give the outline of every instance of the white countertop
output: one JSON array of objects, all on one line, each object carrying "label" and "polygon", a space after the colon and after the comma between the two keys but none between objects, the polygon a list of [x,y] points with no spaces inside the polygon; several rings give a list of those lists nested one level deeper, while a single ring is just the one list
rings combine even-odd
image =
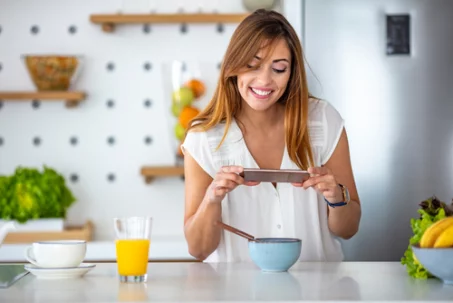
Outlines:
[{"label": "white countertop", "polygon": [[148,272],[149,276],[147,283],[122,283],[118,281],[115,263],[100,263],[82,278],[70,280],[41,280],[29,274],[8,288],[0,291],[0,302],[27,302],[31,303],[44,302],[102,302],[175,301],[179,302],[192,301],[212,302],[219,301],[244,301],[338,301],[345,302],[364,301],[387,302],[422,301],[451,301],[453,297],[453,286],[443,285],[441,281],[436,279],[422,280],[414,280],[407,275],[404,267],[397,262],[298,263],[286,273],[262,273],[253,263],[223,263],[215,264],[188,262],[183,263],[162,263],[149,263]]},{"label": "white countertop", "polygon": [[[160,261],[187,260],[195,260],[188,252],[187,244],[184,238],[168,236],[168,237],[153,238],[150,248],[149,256],[150,260]],[[115,241],[94,241],[92,242],[87,242],[87,250],[85,262],[116,261]],[[2,244],[0,247],[0,262],[26,262],[24,255],[24,250],[31,244]]]}]

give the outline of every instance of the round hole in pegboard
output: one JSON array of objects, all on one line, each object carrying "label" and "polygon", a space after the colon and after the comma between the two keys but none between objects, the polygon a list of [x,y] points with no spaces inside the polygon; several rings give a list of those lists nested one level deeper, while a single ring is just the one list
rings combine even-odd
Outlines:
[{"label": "round hole in pegboard", "polygon": [[144,106],[147,108],[150,108],[152,105],[152,100],[148,99],[147,98],[144,102]]},{"label": "round hole in pegboard", "polygon": [[184,73],[186,71],[187,67],[185,62],[182,62],[181,65],[181,69]]},{"label": "round hole in pegboard", "polygon": [[107,176],[107,180],[110,182],[114,182],[116,178],[115,174],[111,173],[110,172]]},{"label": "round hole in pegboard", "polygon": [[152,138],[151,136],[146,136],[144,140],[145,144],[148,145],[152,144],[153,139]]},{"label": "round hole in pegboard", "polygon": [[180,31],[182,34],[186,34],[188,32],[188,28],[187,24],[183,23],[182,25],[181,23]]},{"label": "round hole in pegboard", "polygon": [[115,104],[114,100],[110,99],[108,100],[107,100],[106,104],[108,108],[112,108],[116,105]]},{"label": "round hole in pegboard", "polygon": [[4,140],[1,136],[0,138],[0,146],[3,146],[4,144]]},{"label": "round hole in pegboard", "polygon": [[68,27],[68,30],[69,34],[75,34],[77,31],[77,27],[74,25],[72,25]]},{"label": "round hole in pegboard", "polygon": [[40,137],[34,137],[32,141],[34,146],[38,146],[41,145],[42,141]]},{"label": "round hole in pegboard", "polygon": [[0,64],[0,72],[1,72],[3,67],[1,61]]},{"label": "round hole in pegboard", "polygon": [[221,67],[221,63],[219,62],[217,66],[217,70],[218,68],[220,71]]},{"label": "round hole in pegboard", "polygon": [[115,64],[113,62],[109,62],[106,67],[108,71],[113,71],[115,68]]},{"label": "round hole in pegboard", "polygon": [[2,109],[3,105],[3,101],[1,99],[0,101],[0,109]]},{"label": "round hole in pegboard", "polygon": [[32,104],[32,108],[35,109],[39,109],[39,108],[41,104],[42,103],[38,100],[33,100],[31,104]]},{"label": "round hole in pegboard", "polygon": [[146,71],[150,71],[152,67],[152,64],[149,62],[145,62],[143,66],[144,70]]},{"label": "round hole in pegboard", "polygon": [[115,138],[112,136],[111,136],[107,138],[107,143],[110,145],[114,145],[115,143]]},{"label": "round hole in pegboard", "polygon": [[72,136],[69,141],[71,145],[72,145],[74,146],[78,144],[78,138],[74,136]]},{"label": "round hole in pegboard", "polygon": [[35,35],[39,33],[39,27],[37,25],[33,25],[30,29],[31,34]]},{"label": "round hole in pegboard", "polygon": [[144,24],[143,27],[143,29],[142,29],[145,34],[147,34],[151,33],[151,25],[149,24]]},{"label": "round hole in pegboard", "polygon": [[74,173],[70,175],[70,178],[71,182],[75,183],[79,181],[79,176],[76,174]]},{"label": "round hole in pegboard", "polygon": [[224,25],[221,23],[217,24],[217,25],[216,29],[218,33],[223,33],[224,31]]},{"label": "round hole in pegboard", "polygon": [[2,27],[0,25],[0,35],[2,32]]}]

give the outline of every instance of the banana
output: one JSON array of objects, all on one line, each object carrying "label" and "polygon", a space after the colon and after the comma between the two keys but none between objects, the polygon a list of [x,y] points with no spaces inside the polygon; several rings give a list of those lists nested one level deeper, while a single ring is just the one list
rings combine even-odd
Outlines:
[{"label": "banana", "polygon": [[[425,230],[420,241],[420,248],[430,248],[435,247],[435,244],[440,236],[448,229],[453,226],[453,216],[449,216],[434,223]],[[449,237],[445,235],[442,243],[446,243],[447,237]],[[453,241],[453,234],[450,236]],[[452,231],[453,233],[453,228]]]},{"label": "banana", "polygon": [[453,245],[453,225],[451,225],[446,229],[442,232],[442,233],[437,239],[434,245],[434,248],[441,248],[452,247]]}]

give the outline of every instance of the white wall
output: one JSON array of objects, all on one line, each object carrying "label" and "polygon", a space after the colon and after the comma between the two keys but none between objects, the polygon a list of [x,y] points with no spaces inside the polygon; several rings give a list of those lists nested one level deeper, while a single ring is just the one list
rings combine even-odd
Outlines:
[{"label": "white wall", "polygon": [[[104,33],[99,26],[89,22],[89,15],[95,13],[111,13],[117,11],[121,2],[108,0],[85,1],[53,0],[20,0],[16,1],[0,0],[0,91],[13,90],[35,90],[20,56],[24,54],[80,54],[85,57],[82,72],[73,89],[86,91],[89,97],[78,107],[68,110],[62,102],[41,102],[37,109],[29,102],[3,102],[0,111],[0,174],[11,174],[18,165],[40,167],[45,164],[56,169],[66,177],[68,184],[78,201],[69,209],[67,224],[81,224],[90,218],[95,224],[95,240],[110,239],[113,235],[110,227],[114,216],[149,215],[155,217],[153,234],[161,236],[182,235],[183,221],[184,182],[177,178],[156,179],[151,185],[145,184],[139,172],[142,165],[165,165],[173,163],[168,117],[169,103],[164,87],[161,65],[175,59],[190,61],[203,61],[207,67],[205,73],[209,91],[213,90],[217,76],[217,66],[221,59],[236,25],[226,25],[223,33],[218,33],[215,25],[190,25],[186,34],[180,33],[180,25],[152,25],[150,34],[144,33],[142,25],[127,25],[118,27],[114,33]],[[186,11],[195,11],[200,3],[212,5],[217,2],[219,12],[244,12],[241,1],[166,1],[154,1],[156,12],[176,12],[179,4],[184,3]],[[291,7],[288,0],[283,8],[292,10],[289,19],[295,21],[299,33],[298,16],[294,8],[300,13],[300,4],[296,0]],[[34,137],[39,137],[42,143],[38,146],[32,145]],[[147,72],[142,66],[147,62],[151,63],[152,69]],[[108,71],[106,67],[109,62],[115,65],[114,71]],[[110,136],[115,137],[115,144],[111,145],[106,142]],[[31,26],[38,26],[38,34],[31,34]],[[72,137],[76,137],[79,142],[75,145],[69,144]],[[152,104],[149,108],[144,106],[145,99],[150,99]],[[115,174],[115,182],[108,181],[108,174]],[[152,144],[144,144],[147,136],[152,138]],[[115,101],[112,108],[107,106],[108,99]],[[68,32],[71,25],[77,29],[75,33]],[[79,176],[76,182],[70,181],[73,175]]]}]

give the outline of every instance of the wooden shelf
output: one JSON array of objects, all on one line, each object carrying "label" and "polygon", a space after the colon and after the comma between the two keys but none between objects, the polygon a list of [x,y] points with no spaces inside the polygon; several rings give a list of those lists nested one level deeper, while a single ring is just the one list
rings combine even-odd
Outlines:
[{"label": "wooden shelf", "polygon": [[217,14],[199,13],[197,14],[95,14],[90,16],[90,22],[97,24],[101,24],[104,32],[113,32],[116,24],[140,24],[159,23],[163,24],[182,23],[239,23],[249,14]]},{"label": "wooden shelf", "polygon": [[94,229],[94,224],[89,220],[82,226],[77,226],[67,227],[62,231],[35,231],[31,232],[25,231],[8,233],[3,243],[4,244],[30,243],[38,241],[44,241],[59,240],[63,239],[68,240],[75,239],[80,240],[91,241],[93,237]]},{"label": "wooden shelf", "polygon": [[159,177],[172,177],[176,176],[183,177],[184,175],[184,167],[182,166],[146,166],[141,168],[141,175],[145,177],[145,181],[147,184],[151,183],[154,178]]},{"label": "wooden shelf", "polygon": [[66,107],[74,107],[78,105],[78,103],[85,99],[86,95],[84,92],[70,91],[38,91],[34,92],[0,92],[0,100],[7,101],[25,101],[36,100],[45,101],[43,100],[57,101],[66,100]]}]

